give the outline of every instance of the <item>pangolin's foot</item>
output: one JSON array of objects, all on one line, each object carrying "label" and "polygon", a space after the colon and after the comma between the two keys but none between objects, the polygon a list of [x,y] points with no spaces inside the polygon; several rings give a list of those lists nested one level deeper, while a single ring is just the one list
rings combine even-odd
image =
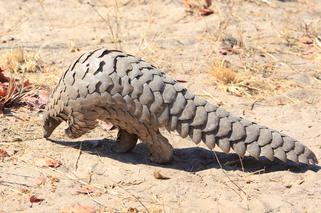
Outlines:
[{"label": "pangolin's foot", "polygon": [[153,136],[153,140],[152,143],[147,143],[147,145],[151,155],[150,159],[152,162],[162,164],[170,162],[172,160],[174,151],[173,148],[166,138],[159,133],[157,133]]}]

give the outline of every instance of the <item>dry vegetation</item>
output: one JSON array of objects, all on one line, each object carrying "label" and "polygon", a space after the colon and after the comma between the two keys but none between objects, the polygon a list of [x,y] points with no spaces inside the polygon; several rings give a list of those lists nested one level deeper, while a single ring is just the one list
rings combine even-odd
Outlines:
[{"label": "dry vegetation", "polygon": [[12,50],[1,55],[0,56],[0,67],[1,67],[6,70],[13,73],[36,72],[40,72],[42,68],[42,63],[40,59],[39,53],[29,52],[22,48],[15,48],[17,49],[12,49]]},{"label": "dry vegetation", "polygon": [[[39,82],[31,83],[29,79],[28,73],[34,73],[41,72],[43,67],[40,58],[39,54],[24,50],[23,48],[16,48],[18,49],[13,49],[0,55],[0,113],[3,113],[4,108],[11,108],[21,106],[31,105],[35,105],[34,101],[39,102],[36,98],[39,98],[39,86]],[[44,103],[40,104],[43,105]]]},{"label": "dry vegetation", "polygon": [[176,149],[174,162],[169,165],[161,166],[150,163],[144,146],[138,145],[131,154],[120,155],[110,152],[110,146],[117,133],[110,125],[100,124],[97,129],[76,141],[72,142],[62,134],[65,123],[55,131],[54,137],[57,141],[47,141],[42,138],[42,109],[50,91],[58,81],[61,74],[75,58],[85,51],[104,46],[113,49],[118,49],[142,57],[181,82],[194,93],[224,107],[236,114],[244,116],[291,135],[307,144],[321,159],[321,134],[320,130],[321,116],[321,7],[318,0],[299,0],[291,1],[269,0],[219,0],[215,1],[199,0],[148,1],[144,0],[102,0],[30,1],[14,0],[0,3],[0,13],[6,17],[0,20],[3,27],[0,31],[0,201],[0,212],[115,212],[316,212],[321,208],[320,171],[307,171],[289,166],[259,163],[250,159],[240,159],[232,155],[217,154],[202,148],[194,149],[195,145],[172,134],[165,133]]}]

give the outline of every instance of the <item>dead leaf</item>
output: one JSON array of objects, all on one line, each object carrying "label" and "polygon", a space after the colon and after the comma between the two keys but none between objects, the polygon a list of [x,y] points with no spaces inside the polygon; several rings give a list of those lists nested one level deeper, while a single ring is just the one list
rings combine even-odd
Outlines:
[{"label": "dead leaf", "polygon": [[45,185],[46,181],[46,177],[42,176],[41,176],[37,178],[33,181],[33,185],[40,186],[41,185]]},{"label": "dead leaf", "polygon": [[301,36],[303,37],[299,38],[299,41],[304,44],[311,45],[309,44],[313,44],[313,39],[307,36]]},{"label": "dead leaf", "polygon": [[0,97],[6,97],[7,93],[6,88],[8,87],[3,83],[1,83],[0,86]]},{"label": "dead leaf", "polygon": [[287,105],[289,102],[290,101],[288,97],[278,96],[272,99],[272,103],[275,105],[279,105],[279,106],[283,105]]},{"label": "dead leaf", "polygon": [[319,73],[315,73],[314,76],[317,80],[321,80],[321,72]]},{"label": "dead leaf", "polygon": [[0,158],[9,157],[9,155],[6,150],[2,149],[0,149]]},{"label": "dead leaf", "polygon": [[138,213],[139,212],[137,208],[130,207],[127,209],[127,213]]},{"label": "dead leaf", "polygon": [[293,186],[290,184],[288,184],[284,186],[287,188],[291,188]]},{"label": "dead leaf", "polygon": [[77,194],[90,194],[94,192],[94,190],[88,187],[84,186],[83,185],[80,189],[76,190]]},{"label": "dead leaf", "polygon": [[32,195],[29,200],[30,200],[31,203],[36,203],[41,202],[45,199],[39,198],[35,195]]},{"label": "dead leaf", "polygon": [[3,112],[3,108],[6,107],[11,107],[15,105],[20,102],[22,98],[26,97],[30,91],[32,87],[29,81],[23,81],[20,79],[9,78],[4,75],[4,70],[0,68],[0,112]]},{"label": "dead leaf", "polygon": [[24,98],[24,102],[28,104],[28,105],[37,109],[43,109],[47,103],[49,98],[49,92],[46,90],[39,90],[38,93],[31,96],[26,97]]},{"label": "dead leaf", "polygon": [[154,177],[157,179],[166,180],[171,178],[162,175],[159,170],[155,170],[153,173]]},{"label": "dead leaf", "polygon": [[298,181],[298,185],[300,185],[304,183],[305,181],[306,180],[302,179]]},{"label": "dead leaf", "polygon": [[58,168],[62,163],[60,161],[47,157],[43,157],[45,158],[40,158],[35,161],[35,165],[41,167],[45,167]]},{"label": "dead leaf", "polygon": [[231,53],[231,49],[221,48],[220,47],[219,52],[220,54],[225,55],[227,55],[230,51]]},{"label": "dead leaf", "polygon": [[212,9],[208,8],[200,8],[199,11],[200,15],[203,16],[207,16],[213,14],[214,12]]},{"label": "dead leaf", "polygon": [[61,162],[57,160],[51,159],[46,159],[46,162],[47,166],[54,168],[58,168],[61,164]]},{"label": "dead leaf", "polygon": [[187,81],[187,80],[184,75],[177,75],[176,77],[176,81],[182,83],[186,83]]},{"label": "dead leaf", "polygon": [[60,212],[61,213],[95,213],[96,211],[93,207],[81,205],[79,204],[72,204],[74,205],[64,207]]},{"label": "dead leaf", "polygon": [[0,69],[0,82],[4,83],[5,82],[9,82],[10,78],[6,77],[3,73],[4,71],[1,67]]},{"label": "dead leaf", "polygon": [[247,180],[246,183],[248,184],[253,183],[253,180]]},{"label": "dead leaf", "polygon": [[24,194],[28,194],[32,191],[30,189],[26,188],[21,188],[19,191]]},{"label": "dead leaf", "polygon": [[212,5],[212,0],[206,0],[202,3],[197,1],[197,2],[189,0],[184,0],[183,3],[184,3],[185,11],[190,14],[194,14],[198,12],[201,16],[206,16],[210,15],[214,13],[212,9],[208,8]]},{"label": "dead leaf", "polygon": [[49,181],[50,179],[51,184],[57,183],[60,182],[59,178],[58,178],[54,176],[48,176]]}]

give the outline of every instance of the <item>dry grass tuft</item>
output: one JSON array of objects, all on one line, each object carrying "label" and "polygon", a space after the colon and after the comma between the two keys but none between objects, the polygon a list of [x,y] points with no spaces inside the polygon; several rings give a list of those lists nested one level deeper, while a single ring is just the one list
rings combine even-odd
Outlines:
[{"label": "dry grass tuft", "polygon": [[[210,74],[214,77],[218,87],[219,88],[233,95],[237,96],[241,96],[251,98],[261,98],[281,93],[287,90],[287,88],[294,87],[291,83],[286,80],[261,77],[250,72],[249,67],[245,70],[241,68],[238,72],[235,71],[223,60],[216,63],[210,67]],[[254,70],[261,70],[261,68],[251,68]]]},{"label": "dry grass tuft", "polygon": [[241,80],[241,79],[237,73],[227,66],[224,60],[214,64],[211,71],[216,79],[217,80],[222,83],[227,85],[228,84],[235,84],[240,82]]},{"label": "dry grass tuft", "polygon": [[22,48],[16,48],[18,49],[14,49],[7,53],[2,54],[0,57],[0,67],[1,67],[13,73],[35,72],[37,72],[41,71],[43,67],[42,64],[39,53],[29,52]]},{"label": "dry grass tuft", "polygon": [[318,52],[315,57],[316,62],[321,65],[321,34],[320,36],[316,36],[315,40],[314,45],[318,51]]},{"label": "dry grass tuft", "polygon": [[80,48],[76,47],[76,45],[74,41],[71,41],[69,47],[69,52],[72,52],[70,53],[75,52],[79,52],[80,50]]}]

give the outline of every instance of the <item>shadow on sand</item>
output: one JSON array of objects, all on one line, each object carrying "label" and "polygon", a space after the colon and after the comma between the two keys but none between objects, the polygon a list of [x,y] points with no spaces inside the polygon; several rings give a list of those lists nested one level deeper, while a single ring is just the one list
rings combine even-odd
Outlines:
[{"label": "shadow on sand", "polygon": [[241,161],[237,154],[232,153],[228,154],[220,152],[215,152],[219,160],[220,164],[219,164],[213,151],[201,147],[183,148],[176,148],[174,152],[174,158],[169,164],[158,164],[152,163],[149,159],[147,147],[143,143],[138,143],[135,148],[135,149],[128,153],[116,153],[111,150],[111,148],[115,141],[107,139],[75,141],[60,141],[52,139],[47,139],[52,142],[64,146],[73,147],[71,148],[79,149],[81,145],[83,151],[89,154],[98,155],[101,157],[107,157],[124,163],[133,164],[145,164],[152,165],[156,167],[169,168],[191,172],[195,172],[210,169],[221,169],[220,163],[225,171],[233,171],[237,170],[247,172],[251,172],[257,174],[288,170],[294,173],[302,173],[308,170],[319,171],[321,167],[317,165],[313,165],[298,164],[291,162],[284,163],[277,159],[272,162],[264,158],[262,158],[258,161],[252,157],[246,157]]}]

